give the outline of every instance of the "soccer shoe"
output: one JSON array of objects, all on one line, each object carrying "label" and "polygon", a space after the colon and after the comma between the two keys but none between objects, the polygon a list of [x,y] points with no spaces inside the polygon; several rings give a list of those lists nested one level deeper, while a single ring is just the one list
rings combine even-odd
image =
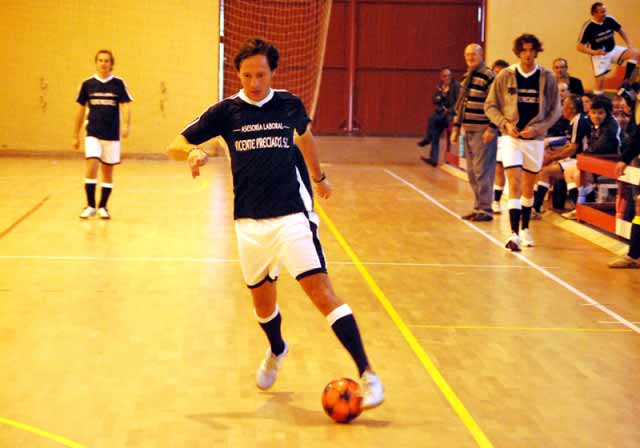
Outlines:
[{"label": "soccer shoe", "polygon": [[640,269],[640,259],[634,259],[627,255],[617,259],[607,264],[609,268],[620,269]]},{"label": "soccer shoe", "polygon": [[495,215],[496,214],[501,214],[502,212],[501,206],[499,201],[493,201],[492,204],[492,209]]},{"label": "soccer shoe", "polygon": [[110,219],[110,215],[107,209],[103,207],[100,207],[97,212],[98,216],[102,219]]},{"label": "soccer shoe", "polygon": [[521,244],[519,236],[517,234],[513,233],[509,239],[507,241],[504,247],[513,252],[517,252],[521,251]]},{"label": "soccer shoe", "polygon": [[381,382],[375,373],[366,370],[362,375],[361,380],[362,396],[361,409],[364,410],[374,408],[382,404],[384,400],[384,390]]},{"label": "soccer shoe", "polygon": [[277,356],[272,354],[270,348],[267,351],[265,357],[256,373],[256,383],[258,388],[262,390],[266,390],[272,387],[275,382],[278,372],[288,352],[288,345],[285,341],[285,347],[283,352]]},{"label": "soccer shoe", "polygon": [[79,216],[81,219],[88,219],[88,218],[96,215],[96,209],[93,207],[87,206],[81,213]]},{"label": "soccer shoe", "polygon": [[561,214],[562,217],[566,219],[571,220],[578,221],[576,209],[575,211],[575,209],[568,212],[564,213]]},{"label": "soccer shoe", "polygon": [[522,229],[520,232],[520,237],[522,244],[526,247],[533,247],[534,245],[534,241],[532,237],[530,229],[526,228],[528,229]]}]

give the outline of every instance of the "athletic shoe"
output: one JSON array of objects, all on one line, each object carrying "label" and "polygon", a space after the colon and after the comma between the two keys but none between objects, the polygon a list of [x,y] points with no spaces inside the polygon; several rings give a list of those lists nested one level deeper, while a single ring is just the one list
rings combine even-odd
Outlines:
[{"label": "athletic shoe", "polygon": [[607,264],[609,268],[620,269],[640,269],[640,259],[634,259],[627,255],[617,259]]},{"label": "athletic shoe", "polygon": [[288,352],[288,345],[285,341],[285,347],[283,352],[277,356],[272,354],[270,348],[268,348],[265,357],[256,373],[256,381],[257,387],[263,390],[266,390],[272,387],[276,379],[277,374]]},{"label": "athletic shoe", "polygon": [[87,206],[81,213],[79,216],[81,219],[88,219],[88,218],[96,215],[96,209],[93,207]]},{"label": "athletic shoe", "polygon": [[477,214],[478,213],[474,211],[465,215],[463,215],[460,217],[464,220],[474,220],[474,219]]},{"label": "athletic shoe", "polygon": [[495,215],[496,214],[501,214],[502,212],[501,206],[499,201],[493,201],[492,204],[492,209]]},{"label": "athletic shoe", "polygon": [[98,216],[102,219],[110,219],[110,215],[107,209],[103,207],[100,207],[97,212]]},{"label": "athletic shoe", "polygon": [[528,229],[522,229],[520,232],[520,237],[522,244],[526,247],[533,247],[534,245],[534,241],[532,237],[530,229],[526,228]]},{"label": "athletic shoe", "polygon": [[361,407],[364,410],[374,408],[382,404],[384,400],[384,390],[381,382],[375,373],[366,370],[361,377],[362,398]]},{"label": "athletic shoe", "polygon": [[513,252],[517,252],[521,251],[521,245],[519,236],[517,234],[513,233],[509,239],[507,241],[504,247]]},{"label": "athletic shoe", "polygon": [[575,209],[568,212],[564,213],[561,214],[562,217],[566,219],[571,220],[578,221],[576,209],[575,211]]},{"label": "athletic shoe", "polygon": [[477,222],[486,222],[491,221],[493,220],[493,216],[491,214],[482,212],[480,213],[476,213],[474,217],[471,218],[472,221]]}]

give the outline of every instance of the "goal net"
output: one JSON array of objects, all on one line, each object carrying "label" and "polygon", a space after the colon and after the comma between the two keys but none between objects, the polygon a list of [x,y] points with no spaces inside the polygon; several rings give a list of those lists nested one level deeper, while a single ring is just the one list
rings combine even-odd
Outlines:
[{"label": "goal net", "polygon": [[223,96],[227,97],[237,92],[241,87],[233,61],[235,55],[242,44],[251,37],[260,37],[273,43],[279,49],[280,57],[276,76],[273,81],[273,87],[285,89],[300,97],[304,104],[310,117],[314,115],[322,74],[323,59],[331,8],[331,0],[221,0],[221,31],[224,48],[224,81]]}]

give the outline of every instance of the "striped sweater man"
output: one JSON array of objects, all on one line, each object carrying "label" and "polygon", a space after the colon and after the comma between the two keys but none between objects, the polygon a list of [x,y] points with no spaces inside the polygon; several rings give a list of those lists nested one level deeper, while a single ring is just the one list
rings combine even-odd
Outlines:
[{"label": "striped sweater man", "polygon": [[471,71],[466,73],[462,79],[460,93],[455,108],[455,115],[453,123],[453,127],[458,129],[463,128],[467,131],[477,131],[482,132],[489,126],[494,127],[484,112],[484,103],[488,93],[491,84],[495,77],[495,73],[483,63],[481,63]]}]

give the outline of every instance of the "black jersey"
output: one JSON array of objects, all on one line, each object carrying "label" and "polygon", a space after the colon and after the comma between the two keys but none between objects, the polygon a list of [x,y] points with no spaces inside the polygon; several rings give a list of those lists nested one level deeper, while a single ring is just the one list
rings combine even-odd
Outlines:
[{"label": "black jersey", "polygon": [[516,75],[518,102],[518,112],[519,120],[517,124],[517,129],[521,131],[525,129],[530,121],[538,115],[540,107],[540,75],[541,71],[537,65],[533,72],[526,75],[521,74],[519,65],[516,69]]},{"label": "black jersey", "polygon": [[584,25],[579,36],[579,42],[583,44],[589,44],[592,50],[604,49],[607,53],[613,50],[615,46],[614,32],[621,30],[621,24],[612,17],[607,15],[602,23],[598,23],[592,20],[587,21]]},{"label": "black jersey", "polygon": [[87,129],[87,135],[105,140],[120,140],[120,127],[119,104],[133,101],[123,80],[112,75],[105,80],[100,79],[96,74],[82,83],[76,102],[84,106],[88,104],[89,108],[89,113]]},{"label": "black jersey", "polygon": [[234,219],[246,218],[263,219],[312,210],[310,187],[302,155],[293,142],[294,130],[301,136],[305,133],[310,120],[300,99],[287,91],[271,90],[268,96],[256,105],[241,92],[212,106],[181,133],[190,144],[199,144],[217,136],[222,136],[226,142],[230,152],[234,191]]},{"label": "black jersey", "polygon": [[582,153],[588,146],[588,142],[591,131],[591,126],[587,115],[583,113],[580,113],[571,120],[571,143],[577,144],[576,155]]}]

